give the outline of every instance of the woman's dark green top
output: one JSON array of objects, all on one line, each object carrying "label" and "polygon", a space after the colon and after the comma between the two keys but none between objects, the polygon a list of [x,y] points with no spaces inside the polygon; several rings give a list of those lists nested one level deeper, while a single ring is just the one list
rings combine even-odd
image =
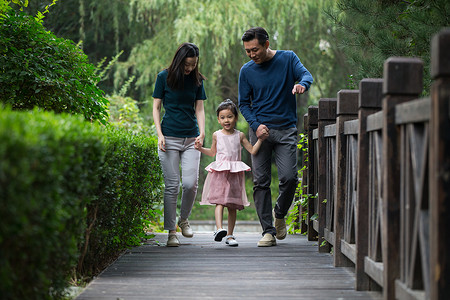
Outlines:
[{"label": "woman's dark green top", "polygon": [[185,138],[186,137],[197,137],[199,134],[199,130],[195,113],[195,104],[196,100],[205,100],[207,99],[203,84],[203,83],[199,86],[196,85],[194,80],[190,75],[185,75],[184,80],[184,88],[181,90],[175,90],[170,88],[167,84],[167,79],[168,71],[163,69],[157,76],[155,86],[152,97],[161,99],[165,112],[161,123],[161,127],[163,135],[168,136]]}]

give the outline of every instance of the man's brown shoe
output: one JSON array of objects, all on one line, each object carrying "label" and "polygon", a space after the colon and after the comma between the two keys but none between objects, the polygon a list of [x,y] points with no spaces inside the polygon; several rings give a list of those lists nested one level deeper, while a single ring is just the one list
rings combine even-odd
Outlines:
[{"label": "man's brown shoe", "polygon": [[285,218],[279,219],[275,217],[275,227],[277,234],[276,232],[276,237],[278,240],[282,240],[286,238],[287,232]]},{"label": "man's brown shoe", "polygon": [[265,233],[267,234],[264,234],[263,238],[258,242],[257,246],[260,247],[265,247],[276,246],[276,241],[275,237],[271,234],[269,233]]}]

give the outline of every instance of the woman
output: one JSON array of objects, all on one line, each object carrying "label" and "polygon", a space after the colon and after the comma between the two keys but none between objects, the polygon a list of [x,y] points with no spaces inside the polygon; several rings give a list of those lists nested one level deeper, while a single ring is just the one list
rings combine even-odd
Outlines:
[{"label": "woman", "polygon": [[[183,235],[188,238],[194,236],[188,221],[197,192],[200,153],[194,148],[195,144],[203,145],[205,130],[204,100],[207,100],[203,84],[204,76],[198,71],[199,48],[191,43],[183,43],[178,49],[169,67],[158,74],[153,95],[153,117],[158,136],[158,152],[164,176],[165,187],[164,196],[164,229],[169,231],[167,246],[172,247],[179,247],[179,241],[176,235],[176,213],[180,179],[180,165],[181,167],[181,175],[182,191],[180,217],[178,223]],[[161,105],[164,105],[165,113],[161,121]]]}]

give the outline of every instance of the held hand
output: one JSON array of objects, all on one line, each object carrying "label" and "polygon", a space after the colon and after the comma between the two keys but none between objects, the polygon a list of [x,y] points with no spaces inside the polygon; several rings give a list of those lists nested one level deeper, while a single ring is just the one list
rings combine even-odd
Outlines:
[{"label": "held hand", "polygon": [[158,146],[161,151],[165,152],[165,138],[164,136],[160,136],[159,138],[158,136]]},{"label": "held hand", "polygon": [[257,129],[256,134],[257,138],[263,140],[265,140],[269,135],[269,130],[267,126],[263,124],[261,124]]},{"label": "held hand", "polygon": [[295,84],[292,90],[292,94],[303,94],[305,92],[306,88],[303,86],[299,84]]},{"label": "held hand", "polygon": [[194,147],[198,150],[199,149],[203,146],[203,143],[204,137],[202,137],[201,135],[196,138]]}]

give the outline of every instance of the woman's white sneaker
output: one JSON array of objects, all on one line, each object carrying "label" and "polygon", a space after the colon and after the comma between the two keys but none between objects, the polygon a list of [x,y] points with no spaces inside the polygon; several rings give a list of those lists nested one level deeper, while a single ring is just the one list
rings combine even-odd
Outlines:
[{"label": "woman's white sneaker", "polygon": [[180,243],[175,233],[169,233],[168,238],[168,240],[166,246],[169,247],[178,247]]}]

